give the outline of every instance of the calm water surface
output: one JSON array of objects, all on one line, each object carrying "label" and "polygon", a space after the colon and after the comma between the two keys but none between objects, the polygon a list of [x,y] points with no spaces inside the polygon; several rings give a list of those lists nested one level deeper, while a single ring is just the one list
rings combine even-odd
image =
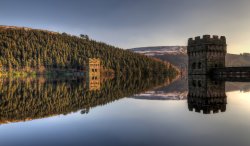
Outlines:
[{"label": "calm water surface", "polygon": [[[225,90],[226,99],[226,103],[216,102],[199,102],[195,105],[189,105],[188,98],[188,88],[190,91],[190,82],[186,79],[179,79],[172,82],[171,80],[164,80],[165,84],[152,80],[142,81],[136,80],[114,81],[105,81],[100,90],[93,91],[87,87],[81,79],[67,80],[56,80],[39,79],[28,81],[5,80],[1,81],[1,95],[0,110],[1,119],[0,134],[0,143],[4,146],[10,146],[14,145],[23,146],[74,145],[99,146],[137,146],[141,145],[156,146],[176,145],[197,146],[231,146],[235,145],[240,146],[250,146],[250,83],[235,83],[229,82],[225,83],[225,88],[220,90]],[[198,111],[191,111],[191,107],[211,109],[210,114],[204,114],[202,110]],[[220,107],[220,103],[225,110],[213,113],[212,109]],[[222,86],[219,82],[213,87]]]}]

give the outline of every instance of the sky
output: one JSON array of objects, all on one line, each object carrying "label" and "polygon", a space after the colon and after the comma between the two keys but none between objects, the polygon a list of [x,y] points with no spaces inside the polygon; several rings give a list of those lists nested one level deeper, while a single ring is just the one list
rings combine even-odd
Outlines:
[{"label": "sky", "polygon": [[0,25],[22,26],[34,28],[43,29],[59,32],[65,32],[73,35],[86,34],[92,39],[104,42],[125,49],[137,47],[154,46],[162,46],[187,45],[188,38],[206,34],[226,36],[228,47],[228,52],[237,54],[245,52],[250,52],[250,0],[38,0],[0,0]]}]

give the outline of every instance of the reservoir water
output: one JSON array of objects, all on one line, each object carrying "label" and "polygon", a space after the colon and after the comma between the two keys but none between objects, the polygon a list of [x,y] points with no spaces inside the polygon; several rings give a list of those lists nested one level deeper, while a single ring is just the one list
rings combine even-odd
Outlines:
[{"label": "reservoir water", "polygon": [[96,88],[92,89],[82,78],[59,78],[53,79],[41,78],[17,80],[18,79],[1,79],[0,84],[0,144],[4,146],[50,146],[48,145],[73,146],[137,146],[141,145],[148,146],[164,146],[168,145],[175,146],[183,145],[188,146],[250,146],[250,83],[244,82],[226,82],[222,81],[212,82],[200,77],[195,82],[193,78],[163,79],[115,79],[102,81],[100,88]]}]

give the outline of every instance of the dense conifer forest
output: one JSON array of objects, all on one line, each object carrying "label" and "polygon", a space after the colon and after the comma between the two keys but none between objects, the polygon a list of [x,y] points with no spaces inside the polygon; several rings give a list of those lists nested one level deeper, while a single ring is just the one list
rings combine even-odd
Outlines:
[{"label": "dense conifer forest", "polygon": [[161,61],[144,56],[97,41],[91,39],[86,35],[74,36],[64,33],[48,32],[50,31],[12,27],[6,27],[0,26],[0,64],[2,69],[7,71],[16,70],[29,70],[31,69],[42,70],[58,68],[64,69],[71,68],[80,68],[85,65],[88,58],[100,58],[104,68],[113,69],[118,74],[128,75],[129,74],[143,75],[164,74],[177,74],[177,69],[168,63],[165,63]]}]

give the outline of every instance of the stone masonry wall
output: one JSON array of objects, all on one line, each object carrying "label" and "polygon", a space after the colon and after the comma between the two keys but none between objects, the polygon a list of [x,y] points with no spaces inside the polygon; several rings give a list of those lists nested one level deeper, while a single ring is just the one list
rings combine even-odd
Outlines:
[{"label": "stone masonry wall", "polygon": [[198,74],[196,75],[208,74],[210,73],[211,69],[225,67],[225,57],[227,50],[226,39],[223,35],[219,38],[218,36],[203,35],[203,38],[199,37],[199,36],[194,38],[196,39],[190,38],[188,41],[187,54],[188,52],[188,73],[193,75]]}]

